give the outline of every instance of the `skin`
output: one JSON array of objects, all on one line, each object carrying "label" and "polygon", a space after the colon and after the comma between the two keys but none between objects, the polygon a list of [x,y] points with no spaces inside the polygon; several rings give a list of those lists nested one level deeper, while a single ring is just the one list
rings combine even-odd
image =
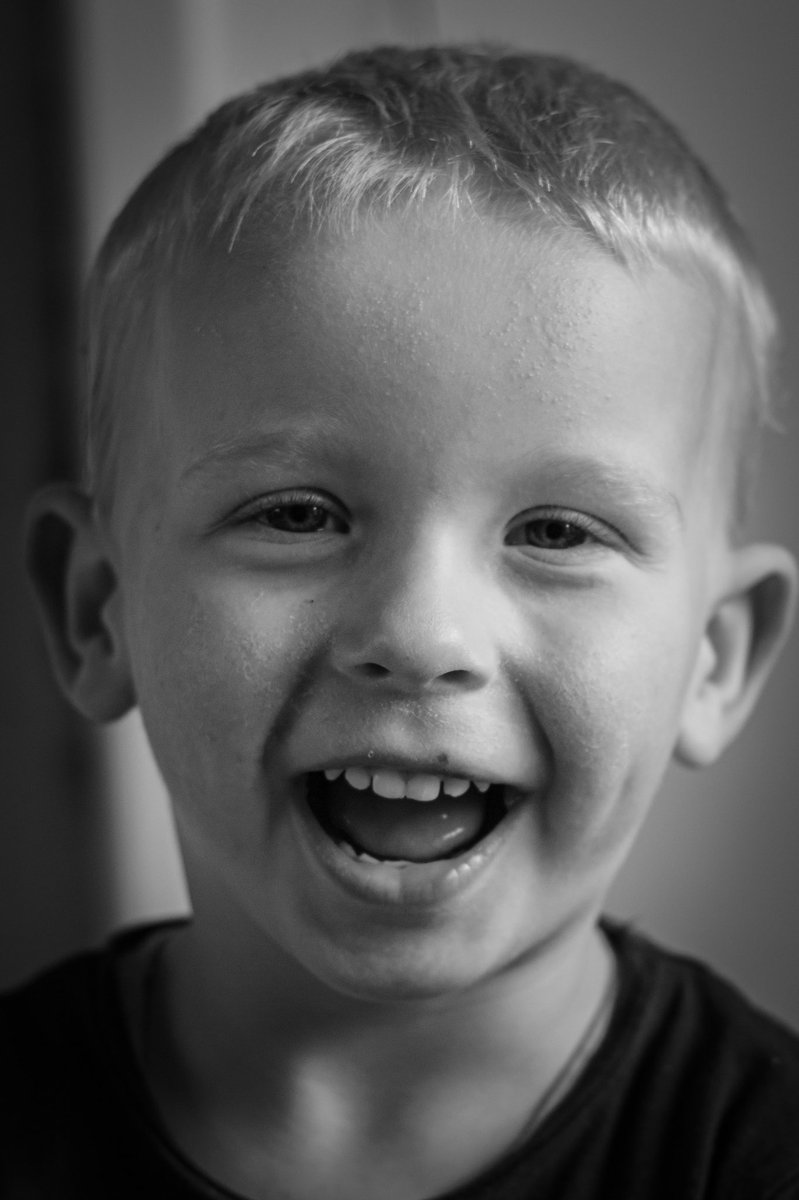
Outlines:
[{"label": "skin", "polygon": [[[172,1133],[198,1162],[247,1195],[384,1195],[406,1200],[461,1183],[504,1150],[579,1041],[613,975],[596,916],[674,754],[696,764],[713,760],[746,717],[789,621],[794,568],[776,547],[732,547],[727,538],[723,423],[736,372],[729,334],[711,294],[662,267],[633,275],[578,237],[427,214],[368,225],[349,238],[302,245],[276,277],[252,259],[200,271],[164,295],[155,342],[142,364],[148,420],[128,418],[128,454],[110,519],[75,515],[75,501],[49,504],[74,531],[73,592],[95,616],[67,690],[88,715],[108,717],[137,701],[175,805],[196,918],[167,943],[142,1056]],[[395,757],[514,786],[513,834],[455,890],[395,870],[361,893],[321,865],[298,823],[306,771],[349,762],[387,762]],[[285,505],[307,529],[286,529]]]}]

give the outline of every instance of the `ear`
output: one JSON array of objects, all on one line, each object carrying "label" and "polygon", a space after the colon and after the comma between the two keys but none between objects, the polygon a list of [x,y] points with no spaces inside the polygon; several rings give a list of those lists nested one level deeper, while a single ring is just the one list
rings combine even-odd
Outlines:
[{"label": "ear", "polygon": [[714,605],[703,635],[675,749],[676,757],[688,766],[703,766],[715,761],[743,727],[775,663],[792,624],[797,592],[797,564],[786,550],[776,545],[756,544],[731,551],[730,571],[723,597]]},{"label": "ear", "polygon": [[136,703],[124,637],[121,598],[116,571],[90,499],[71,484],[55,484],[39,492],[29,507],[26,540],[27,564],[54,671],[65,695],[84,716],[100,723],[123,716]]}]

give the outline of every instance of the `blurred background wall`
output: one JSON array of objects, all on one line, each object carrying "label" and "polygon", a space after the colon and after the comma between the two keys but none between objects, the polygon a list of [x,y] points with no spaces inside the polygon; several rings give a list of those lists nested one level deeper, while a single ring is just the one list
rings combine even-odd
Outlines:
[{"label": "blurred background wall", "polygon": [[[799,273],[797,267],[799,180],[795,131],[799,109],[799,10],[793,0],[357,0],[72,0],[64,68],[70,77],[78,267],[84,270],[106,225],[132,187],[163,151],[224,97],[264,78],[309,66],[348,48],[386,41],[419,42],[489,38],[536,49],[572,54],[637,86],[680,126],[733,196],[757,247],[783,316],[786,333],[784,377],[789,398],[799,385]],[[706,958],[762,1002],[799,1027],[799,645],[795,639],[749,728],[717,767],[702,773],[674,770],[611,899],[611,910],[665,941]],[[187,901],[166,800],[135,715],[97,736],[96,772],[73,773],[63,787],[57,764],[33,786],[23,767],[11,778],[1,836],[9,869],[3,872],[1,982],[17,979],[75,946],[93,943],[118,924],[184,911]],[[797,421],[788,402],[785,434],[770,445],[755,533],[799,549]],[[40,651],[29,645],[23,675],[33,674],[42,712],[59,703],[42,676]],[[49,742],[29,707],[25,715],[32,773]]]}]

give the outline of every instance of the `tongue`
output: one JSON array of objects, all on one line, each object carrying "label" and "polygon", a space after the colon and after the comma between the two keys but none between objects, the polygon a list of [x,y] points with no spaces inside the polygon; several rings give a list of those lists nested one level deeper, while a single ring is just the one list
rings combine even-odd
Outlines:
[{"label": "tongue", "polygon": [[362,791],[352,788],[341,778],[323,787],[323,807],[326,824],[357,849],[380,859],[428,862],[454,855],[478,839],[486,817],[486,799],[474,787],[457,799],[441,794],[438,800],[422,802],[409,799],[387,799],[377,796],[369,789]]}]

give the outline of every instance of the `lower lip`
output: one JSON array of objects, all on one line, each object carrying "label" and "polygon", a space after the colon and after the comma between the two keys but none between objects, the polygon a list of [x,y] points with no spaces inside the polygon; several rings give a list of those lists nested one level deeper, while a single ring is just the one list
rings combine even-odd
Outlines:
[{"label": "lower lip", "polygon": [[292,806],[292,813],[300,844],[311,865],[353,898],[373,904],[396,907],[427,908],[442,904],[480,886],[494,869],[522,816],[525,805],[523,799],[518,800],[495,828],[475,846],[460,856],[431,862],[398,865],[390,863],[372,863],[355,859],[321,828],[304,797]]}]

